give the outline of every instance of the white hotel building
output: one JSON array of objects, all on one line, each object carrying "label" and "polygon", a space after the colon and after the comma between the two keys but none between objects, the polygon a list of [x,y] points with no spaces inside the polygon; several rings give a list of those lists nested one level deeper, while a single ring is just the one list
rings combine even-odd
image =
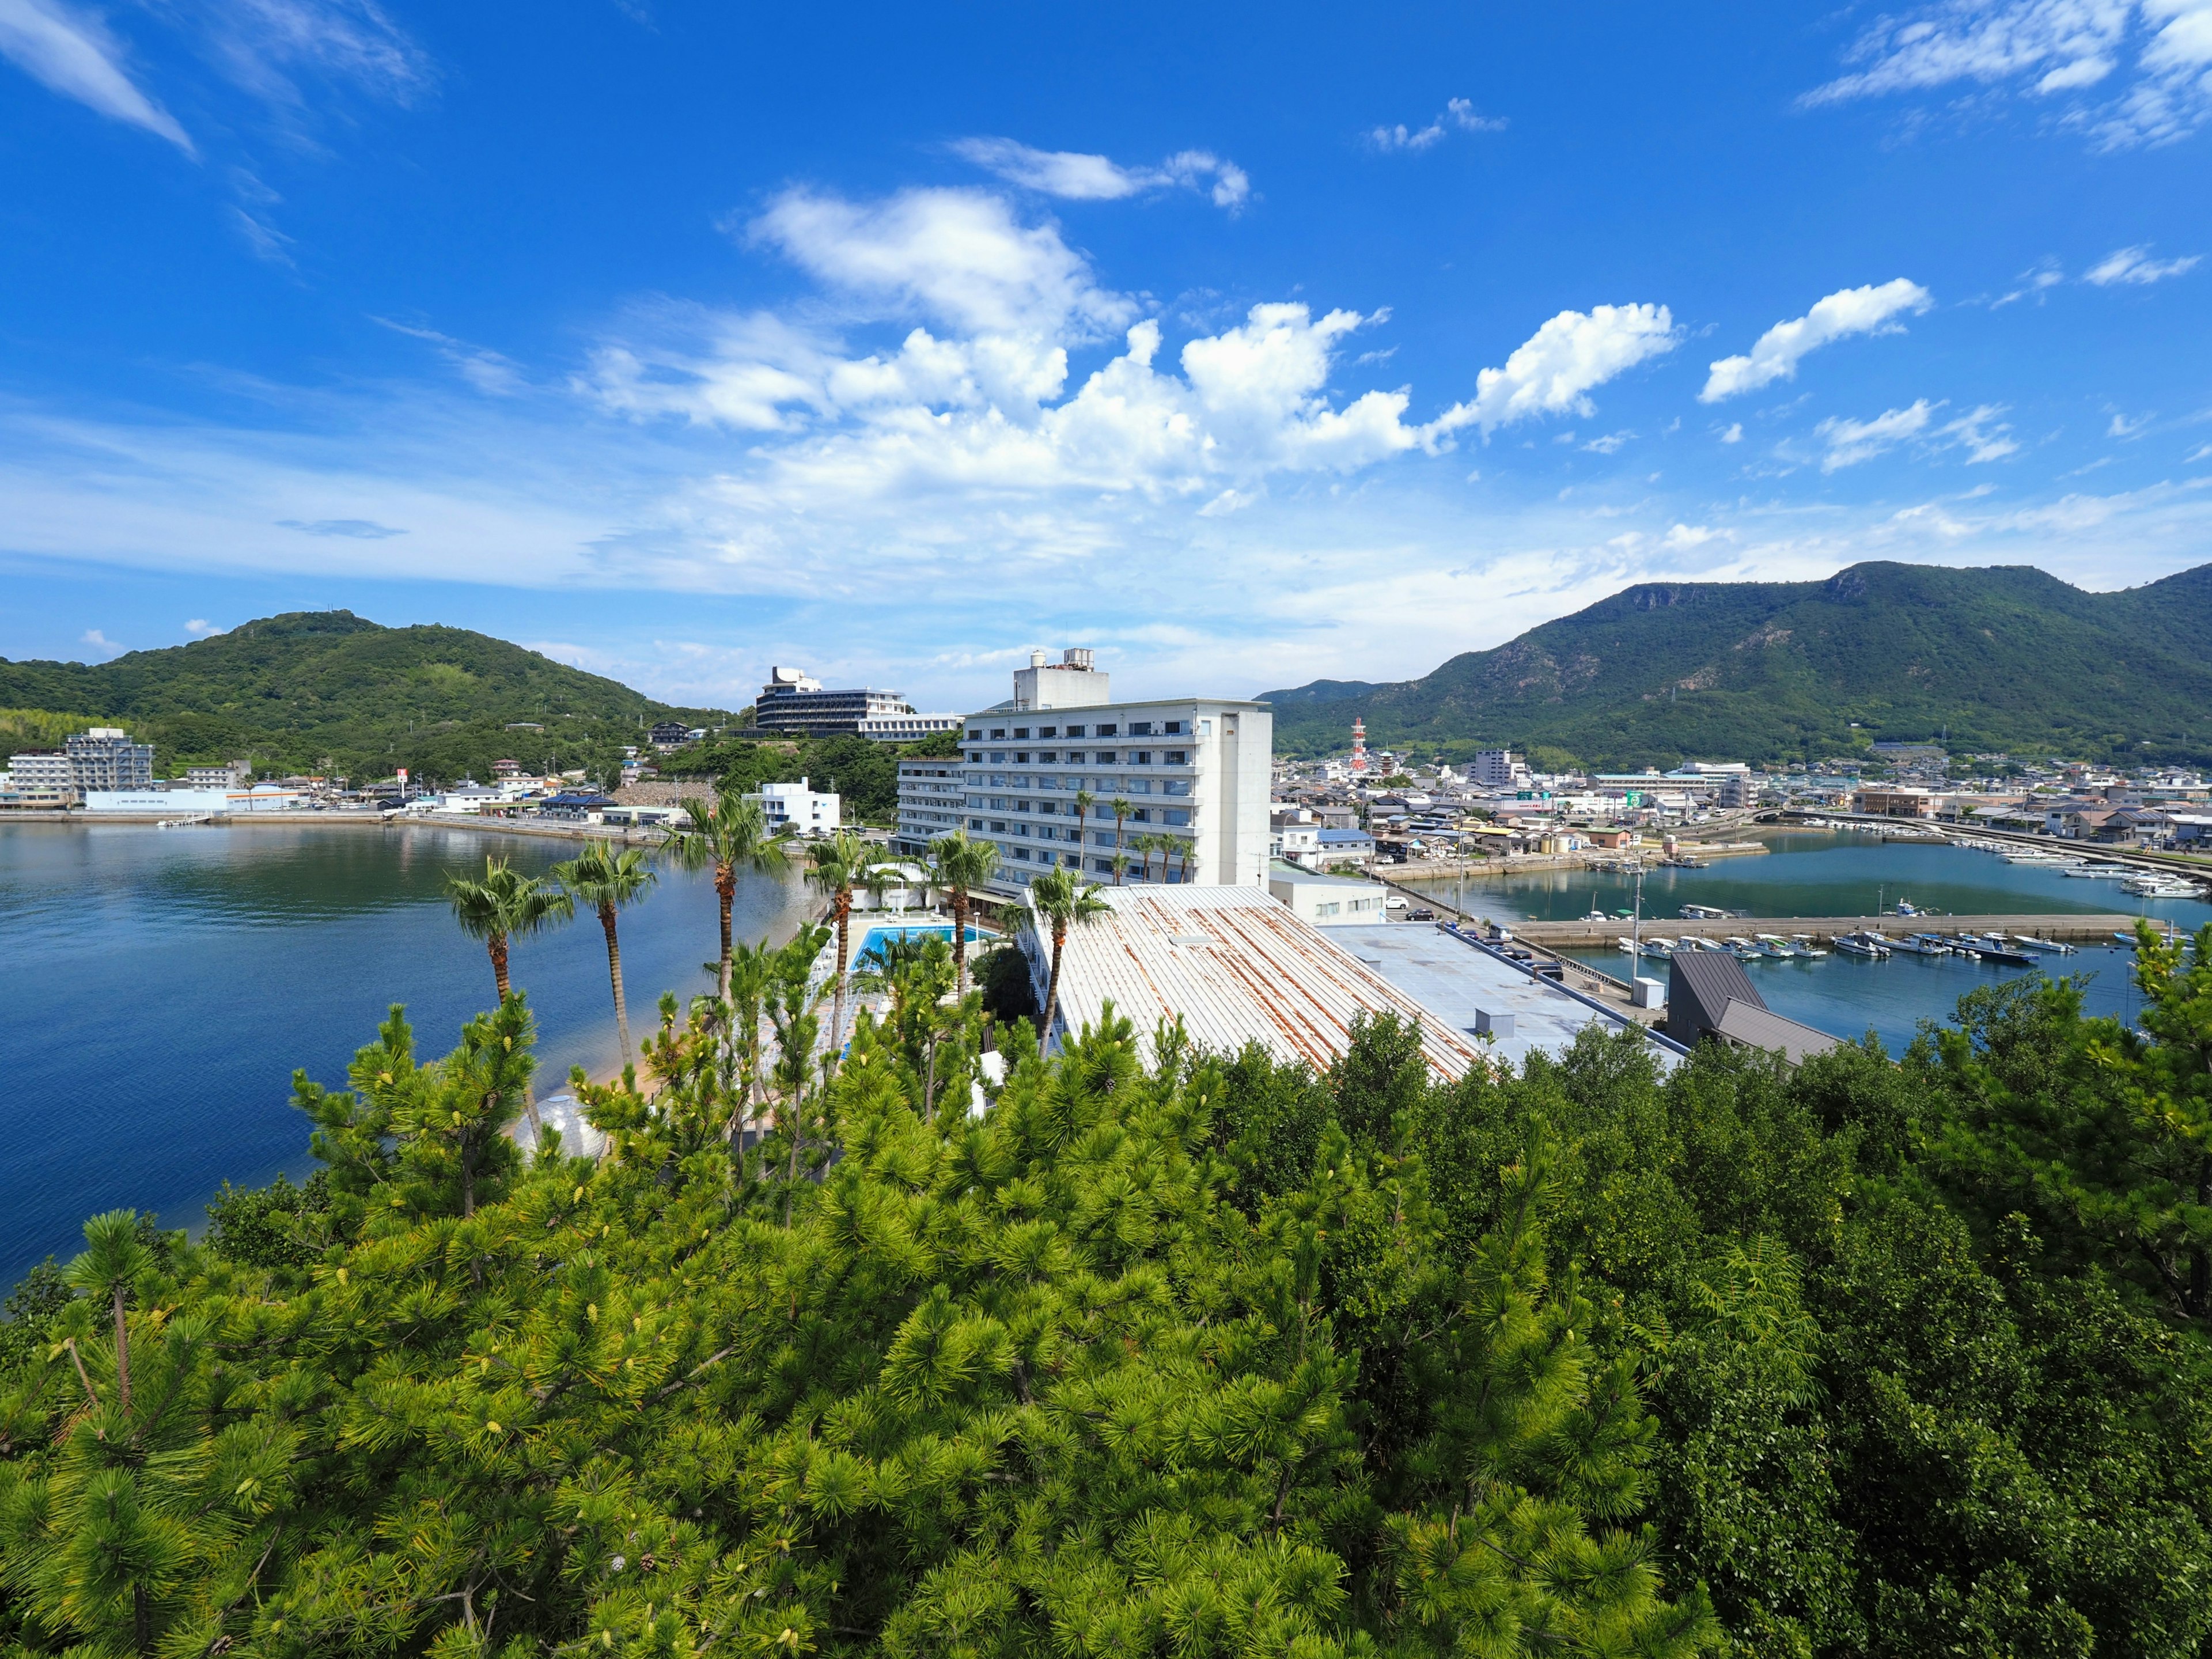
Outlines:
[{"label": "white hotel building", "polygon": [[[1054,866],[1080,869],[1090,881],[1112,882],[1118,833],[1113,802],[1127,803],[1118,836],[1126,857],[1122,880],[1265,887],[1268,867],[1272,713],[1267,705],[1242,700],[1186,697],[1115,703],[1108,675],[1093,668],[1089,651],[1071,651],[1053,665],[1039,651],[1015,677],[1015,697],[965,719],[960,762],[915,760],[901,763],[898,850],[919,855],[930,840],[960,828],[999,848],[998,890],[1011,894]],[[1127,850],[1133,837],[1164,835],[1172,837],[1176,849],[1167,860]],[[1089,817],[1078,817],[1078,793],[1091,796]]]}]

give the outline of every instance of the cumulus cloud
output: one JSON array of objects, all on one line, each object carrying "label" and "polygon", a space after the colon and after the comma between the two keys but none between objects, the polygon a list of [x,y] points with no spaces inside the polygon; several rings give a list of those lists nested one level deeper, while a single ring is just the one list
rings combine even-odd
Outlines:
[{"label": "cumulus cloud", "polygon": [[1126,325],[1135,310],[1131,301],[1097,285],[1086,262],[1050,224],[1020,224],[1006,199],[982,191],[946,189],[911,189],[879,202],[857,203],[830,194],[795,188],[778,198],[748,228],[752,240],[775,248],[817,280],[863,301],[898,307],[969,331],[1047,334],[1073,324],[1091,328]]},{"label": "cumulus cloud", "polygon": [[1809,353],[1833,341],[1859,334],[1900,331],[1899,314],[1925,313],[1934,303],[1927,289],[1906,279],[1899,278],[1885,283],[1838,290],[1818,301],[1804,316],[1775,325],[1759,338],[1749,353],[1713,362],[1699,400],[1711,403],[1762,388],[1778,380],[1794,379],[1799,362]]},{"label": "cumulus cloud", "polygon": [[2017,453],[2021,446],[2010,436],[2011,426],[1997,418],[2007,411],[2002,405],[1982,404],[1940,428],[1937,435],[1946,446],[1965,448],[1966,465],[1996,462]]},{"label": "cumulus cloud", "polygon": [[194,638],[205,638],[220,635],[228,630],[214,624],[204,618],[195,618],[188,621],[185,625],[185,630]]},{"label": "cumulus cloud", "polygon": [[1234,163],[1203,149],[1184,150],[1151,167],[1125,167],[1098,154],[1041,150],[1004,137],[975,137],[957,141],[951,147],[956,155],[1023,188],[1069,200],[1116,200],[1165,189],[1191,190],[1207,195],[1214,204],[1237,213],[1249,202],[1252,191],[1248,174]]},{"label": "cumulus cloud", "polygon": [[92,629],[82,634],[80,642],[105,655],[112,656],[124,652],[126,647],[107,638],[100,629]]},{"label": "cumulus cloud", "polygon": [[1589,314],[1567,309],[1548,320],[1499,368],[1480,370],[1474,399],[1455,404],[1432,423],[1429,431],[1438,437],[1473,424],[1486,435],[1498,428],[1537,416],[1572,412],[1585,418],[1595,412],[1588,392],[1639,363],[1673,350],[1680,342],[1668,308],[1662,304],[1597,305]]},{"label": "cumulus cloud", "polygon": [[1477,112],[1470,100],[1461,98],[1449,99],[1446,109],[1425,126],[1413,128],[1405,124],[1378,126],[1369,131],[1368,141],[1374,149],[1384,152],[1426,150],[1455,132],[1480,132],[1503,131],[1509,124],[1504,118],[1484,116]]},{"label": "cumulus cloud", "polygon": [[1864,422],[1834,416],[1821,422],[1814,429],[1826,447],[1821,464],[1823,472],[1831,472],[1868,460],[1928,430],[1936,406],[1921,398],[1905,408],[1891,410]]},{"label": "cumulus cloud", "polygon": [[1741,422],[1732,423],[1720,433],[1719,441],[1723,444],[1731,445],[1741,442],[1744,436],[1743,428]]},{"label": "cumulus cloud", "polygon": [[2095,286],[2108,286],[2115,284],[2147,285],[2185,273],[2200,263],[2202,256],[2191,255],[2161,260],[2152,259],[2148,245],[2118,249],[2085,273],[2083,280]]},{"label": "cumulus cloud", "polygon": [[196,153],[192,141],[175,119],[138,88],[125,69],[122,47],[95,17],[75,10],[59,0],[0,0],[0,54],[58,94],[75,100],[99,113],[160,136],[189,155]]},{"label": "cumulus cloud", "polygon": [[1802,96],[1806,106],[1939,89],[1961,82],[2012,90],[2057,106],[2063,124],[2086,131],[2098,147],[2110,149],[2172,141],[2197,129],[2212,111],[2212,0],[1942,0],[1881,19],[1859,36],[1847,56],[1853,70]]}]

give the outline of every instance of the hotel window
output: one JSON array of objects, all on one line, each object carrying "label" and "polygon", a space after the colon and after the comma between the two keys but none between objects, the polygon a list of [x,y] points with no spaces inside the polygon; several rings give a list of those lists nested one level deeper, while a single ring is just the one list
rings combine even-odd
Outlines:
[{"label": "hotel window", "polygon": [[967,735],[969,740],[981,740],[984,735],[981,728],[973,728],[968,732]]},{"label": "hotel window", "polygon": [[1129,734],[1134,736],[1149,736],[1152,732],[1152,722],[1148,721],[1132,722],[1129,726]]},{"label": "hotel window", "polygon": [[990,753],[989,760],[994,764],[1004,764],[1006,760],[1006,751],[994,750]]},{"label": "hotel window", "polygon": [[983,830],[985,826],[984,820],[979,817],[972,817],[968,820],[969,826],[971,830],[980,831]]},{"label": "hotel window", "polygon": [[1125,792],[1133,794],[1147,794],[1152,793],[1152,781],[1143,778],[1127,778],[1122,781]]},{"label": "hotel window", "polygon": [[1016,799],[1012,804],[1012,810],[1017,812],[1027,813],[1032,811],[1031,803],[1025,799]]},{"label": "hotel window", "polygon": [[1057,728],[1050,726],[1038,727],[1036,735],[1041,738],[1053,738],[1057,733]]},{"label": "hotel window", "polygon": [[1115,751],[1108,750],[1097,751],[1094,757],[1095,764],[1111,765],[1115,763]]},{"label": "hotel window", "polygon": [[1025,765],[1029,763],[1029,756],[1028,751],[1017,751],[1013,757],[1015,763]]},{"label": "hotel window", "polygon": [[1191,819],[1188,809],[1169,808],[1163,811],[1163,822],[1170,826],[1187,826]]},{"label": "hotel window", "polygon": [[964,805],[971,808],[982,808],[985,805],[985,799],[981,795],[971,795],[965,798]]},{"label": "hotel window", "polygon": [[1053,816],[1058,810],[1057,805],[1052,801],[1048,800],[1036,803],[1036,810],[1041,816]]},{"label": "hotel window", "polygon": [[1152,763],[1152,751],[1133,751],[1129,763],[1138,765],[1149,765]]},{"label": "hotel window", "polygon": [[1162,793],[1170,795],[1188,795],[1191,792],[1191,782],[1188,780],[1169,779],[1162,781]]},{"label": "hotel window", "polygon": [[1030,728],[1014,728],[1012,734],[1016,740],[1026,740],[1030,735]]},{"label": "hotel window", "polygon": [[1113,864],[1109,859],[1101,858],[1093,858],[1092,867],[1097,873],[1109,874],[1113,872]]},{"label": "hotel window", "polygon": [[1103,831],[1096,831],[1092,836],[1092,845],[1102,847],[1112,847],[1115,842],[1115,836],[1109,833]]},{"label": "hotel window", "polygon": [[1101,724],[1095,728],[1095,735],[1101,738],[1111,738],[1117,735],[1117,726],[1111,724]]},{"label": "hotel window", "polygon": [[1054,763],[1056,760],[1055,751],[1050,750],[1043,750],[1039,752],[1037,758],[1040,763],[1048,764]]},{"label": "hotel window", "polygon": [[1183,722],[1180,720],[1170,720],[1164,723],[1163,731],[1165,735],[1178,735],[1182,733],[1184,728]]},{"label": "hotel window", "polygon": [[1030,859],[1030,854],[1028,848],[1018,847],[1012,849],[1012,855],[1015,859],[1026,861]]},{"label": "hotel window", "polygon": [[1136,808],[1132,816],[1133,821],[1141,823],[1148,823],[1152,820],[1149,808]]},{"label": "hotel window", "polygon": [[1165,750],[1164,764],[1178,766],[1188,764],[1188,750]]},{"label": "hotel window", "polygon": [[1064,735],[1071,738],[1079,738],[1085,736],[1085,727],[1081,725],[1071,725],[1066,727]]},{"label": "hotel window", "polygon": [[990,798],[988,804],[991,810],[997,811],[1006,811],[1006,801],[1005,797],[994,796]]},{"label": "hotel window", "polygon": [[989,826],[992,833],[996,834],[1004,834],[1006,830],[1006,825],[1004,821],[994,820]]}]

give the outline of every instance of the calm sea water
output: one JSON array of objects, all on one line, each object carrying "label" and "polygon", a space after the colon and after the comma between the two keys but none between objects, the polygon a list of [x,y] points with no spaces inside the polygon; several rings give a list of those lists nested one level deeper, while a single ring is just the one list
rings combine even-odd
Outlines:
[{"label": "calm sea water", "polygon": [[[392,1002],[405,1004],[422,1054],[442,1054],[495,994],[486,950],[454,927],[441,890],[449,873],[477,872],[490,851],[535,872],[574,853],[574,842],[455,830],[264,826],[161,831],[150,826],[0,824],[0,1290],[50,1252],[64,1259],[80,1247],[82,1218],[115,1206],[157,1212],[167,1226],[196,1225],[223,1179],[244,1186],[308,1170],[307,1121],[289,1104],[293,1068],[334,1086]],[[542,1085],[618,1060],[602,929],[584,917],[556,933],[515,943],[510,969],[539,1021]],[[720,946],[713,888],[706,878],[665,868],[654,891],[622,915],[621,934],[634,1036],[650,1028],[661,991],[697,992]],[[755,878],[739,888],[738,937],[787,936],[806,905],[798,884]]]},{"label": "calm sea water", "polygon": [[[1869,915],[1905,897],[1920,908],[1960,915],[2048,914],[2140,915],[2191,931],[2212,920],[2212,905],[2192,901],[2144,900],[2124,894],[2118,881],[2068,878],[2053,870],[2008,864],[1996,855],[1944,845],[1875,842],[1863,836],[1830,834],[1779,834],[1768,838],[1771,854],[1717,860],[1706,870],[1649,870],[1641,889],[1645,933],[1668,936],[1665,922],[1692,902],[1765,916]],[[1876,963],[1833,953],[1817,960],[1750,962],[1746,969],[1773,1011],[1838,1036],[1855,1039],[1872,1030],[1893,1054],[1911,1041],[1923,1020],[1947,1021],[1968,990],[2037,970],[1991,967],[1966,957],[1893,957]],[[1544,871],[1416,884],[1474,913],[1499,920],[1577,920],[1597,907],[1610,915],[1635,903],[1634,878],[1595,872]],[[2089,1012],[2132,1019],[2141,1003],[2130,978],[2132,951],[2085,947],[2071,957],[2045,958],[2045,971],[2084,978]],[[1615,978],[1629,978],[1631,958],[1618,949],[1569,953]],[[1665,980],[1667,963],[1644,957],[1635,971]],[[1940,917],[1920,925],[1898,921],[1890,931],[1944,930]]]}]

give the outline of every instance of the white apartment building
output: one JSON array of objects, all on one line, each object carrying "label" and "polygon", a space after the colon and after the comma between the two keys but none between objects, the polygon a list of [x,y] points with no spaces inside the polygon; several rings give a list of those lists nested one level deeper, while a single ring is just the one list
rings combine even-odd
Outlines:
[{"label": "white apartment building", "polygon": [[764,784],[759,792],[744,798],[760,803],[770,833],[793,832],[807,836],[824,836],[842,827],[841,802],[838,793],[812,791],[805,777],[795,783],[780,782]]},{"label": "white apartment building", "polygon": [[[1016,698],[967,718],[963,739],[961,828],[999,848],[998,891],[1016,893],[1041,871],[1057,866],[1080,869],[1088,880],[1112,882],[1117,849],[1123,854],[1122,880],[1265,886],[1268,866],[1272,714],[1266,705],[1242,700],[1190,697],[1109,703],[1108,676],[1091,665],[1089,652],[1071,652],[1061,665],[1048,665],[1042,652],[1015,675]],[[942,811],[944,781],[902,769],[901,828]],[[1136,836],[1170,836],[1172,852],[1146,855],[1130,848]],[[1090,795],[1088,817],[1079,817],[1079,794]]]},{"label": "white apartment building", "polygon": [[913,742],[938,733],[959,730],[963,717],[957,714],[872,714],[862,717],[858,723],[858,735],[877,741],[898,743]]},{"label": "white apartment building", "polygon": [[914,858],[927,857],[931,841],[953,833],[963,823],[966,794],[965,763],[960,758],[904,759],[898,763],[898,793],[897,825],[891,844],[893,852]]},{"label": "white apartment building", "polygon": [[1504,749],[1479,750],[1468,769],[1468,779],[1473,784],[1486,789],[1510,789],[1527,786],[1529,775],[1522,756]]},{"label": "white apartment building", "polygon": [[66,746],[73,787],[82,794],[95,790],[111,791],[146,788],[153,782],[154,748],[149,744],[133,744],[124,729],[96,726],[68,738]]},{"label": "white apartment building", "polygon": [[65,753],[33,752],[12,755],[9,767],[13,789],[25,793],[70,801],[76,799],[74,779],[70,757]]}]

